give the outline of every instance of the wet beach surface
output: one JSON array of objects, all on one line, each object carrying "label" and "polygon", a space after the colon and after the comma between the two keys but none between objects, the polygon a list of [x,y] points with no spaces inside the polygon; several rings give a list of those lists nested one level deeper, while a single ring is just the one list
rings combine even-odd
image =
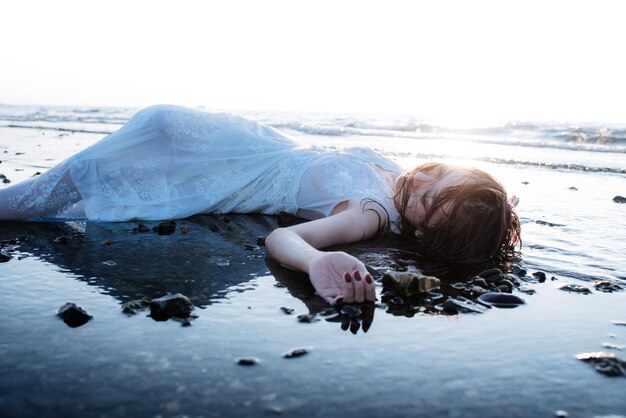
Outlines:
[{"label": "wet beach surface", "polygon": [[[527,303],[514,309],[485,309],[483,313],[455,313],[431,308],[440,301],[420,301],[408,309],[380,302],[358,307],[360,311],[330,309],[313,291],[305,275],[289,271],[266,258],[264,249],[257,240],[278,225],[276,217],[234,215],[196,217],[178,222],[173,235],[137,231],[138,223],[2,223],[0,232],[4,253],[13,257],[1,265],[0,287],[4,300],[0,308],[0,408],[11,416],[356,416],[552,416],[561,409],[573,416],[598,416],[625,413],[624,377],[607,377],[576,358],[577,353],[600,351],[623,353],[620,349],[603,347],[603,342],[622,347],[626,342],[626,327],[610,321],[625,320],[626,292],[607,293],[596,290],[591,282],[562,277],[521,283],[530,294],[512,290]],[[344,249],[361,257],[376,274],[379,298],[381,293],[380,274],[389,268],[424,271],[442,278],[441,299],[458,297],[462,283],[487,265],[468,269],[452,269],[423,262],[384,240]],[[175,293],[186,294],[195,306],[190,320],[155,321],[147,308],[131,316],[122,312],[123,303],[144,297],[153,298]],[[67,302],[74,302],[95,318],[73,329],[56,316],[57,309]],[[590,294],[562,291],[555,284],[574,282],[591,290]],[[285,359],[284,354],[302,347],[305,355]],[[310,313],[311,322],[297,318]],[[149,230],[159,222],[144,222]]]},{"label": "wet beach surface", "polygon": [[[328,147],[371,146],[407,167],[433,157],[487,169],[504,182],[510,192],[521,196],[519,211],[523,226],[524,249],[520,263],[457,268],[425,262],[390,238],[340,248],[363,259],[377,280],[378,303],[330,309],[314,292],[305,275],[285,269],[267,258],[261,238],[280,223],[276,217],[246,215],[200,216],[177,221],[172,235],[160,235],[152,230],[160,222],[99,223],[71,222],[0,222],[0,417],[100,416],[105,417],[319,416],[550,417],[564,410],[569,417],[626,416],[625,376],[614,376],[624,365],[610,356],[626,357],[626,306],[625,205],[614,197],[626,195],[623,150],[578,150],[578,143],[567,143],[566,151],[507,142],[505,132],[494,146],[486,135],[466,149],[463,141],[447,142],[433,134],[425,138],[351,135],[310,134],[309,128],[294,133],[303,144]],[[45,170],[69,155],[85,147],[120,125],[128,114],[108,120],[105,111],[89,112],[94,121],[33,120],[34,128],[0,126],[0,169],[2,188]],[[411,298],[382,292],[382,275],[389,269],[427,274],[441,279],[441,287]],[[194,306],[190,317],[164,319],[152,313],[147,301],[180,293]],[[510,294],[526,302],[513,308],[496,308],[477,301],[480,288],[493,291],[505,279],[513,284]],[[56,313],[70,301],[94,317],[82,325],[70,328]],[[475,275],[494,267],[519,275],[492,281]],[[606,352],[609,358],[590,360],[583,353]],[[135,313],[124,313],[124,307],[135,307]],[[22,119],[5,123],[27,125]]]}]

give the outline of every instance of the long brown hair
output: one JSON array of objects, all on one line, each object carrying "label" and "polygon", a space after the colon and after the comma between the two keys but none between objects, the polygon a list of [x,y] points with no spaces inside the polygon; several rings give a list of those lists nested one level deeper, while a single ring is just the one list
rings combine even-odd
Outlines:
[{"label": "long brown hair", "polygon": [[[443,261],[461,263],[471,263],[491,260],[500,261],[518,258],[521,250],[521,231],[519,219],[508,199],[506,192],[502,184],[489,174],[476,168],[467,168],[467,174],[461,183],[443,189],[429,202],[427,196],[422,196],[422,203],[426,209],[425,218],[417,225],[413,225],[405,216],[413,189],[413,177],[418,172],[439,174],[435,182],[447,174],[450,167],[442,163],[425,163],[402,175],[398,180],[395,199],[400,214],[399,227],[401,234],[410,239],[419,254]],[[443,210],[445,214],[442,220],[430,223],[434,214]]]}]

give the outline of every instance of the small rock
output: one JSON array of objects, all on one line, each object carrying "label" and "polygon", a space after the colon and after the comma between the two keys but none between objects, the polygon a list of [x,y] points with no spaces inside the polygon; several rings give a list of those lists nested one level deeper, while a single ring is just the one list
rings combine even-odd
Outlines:
[{"label": "small rock", "polygon": [[518,266],[514,266],[511,272],[517,276],[519,277],[521,276],[525,276],[527,275],[527,271],[524,269]]},{"label": "small rock", "polygon": [[220,230],[219,226],[215,223],[210,223],[209,225],[209,229],[213,232],[219,232]]},{"label": "small rock", "polygon": [[303,356],[309,353],[311,349],[304,347],[302,348],[297,348],[283,355],[284,358],[294,358]]},{"label": "small rock", "polygon": [[486,312],[487,308],[465,298],[459,297],[455,298],[449,298],[444,302],[434,307],[438,309],[449,312],[466,313],[481,313]]},{"label": "small rock", "polygon": [[93,318],[91,315],[90,315],[82,308],[73,303],[67,303],[59,308],[57,315],[69,326],[73,328],[78,327],[83,325]]},{"label": "small rock", "polygon": [[315,314],[309,313],[305,314],[302,314],[297,316],[298,321],[302,323],[311,323],[319,321]]},{"label": "small rock", "polygon": [[539,282],[540,283],[544,283],[546,280],[546,276],[544,272],[538,271],[533,273],[532,272],[532,276],[536,278]]},{"label": "small rock", "polygon": [[188,318],[194,308],[189,298],[177,292],[176,294],[168,295],[150,301],[150,308],[151,312],[150,316],[157,321],[165,321],[170,318],[174,317],[179,318]]},{"label": "small rock", "polygon": [[105,245],[110,245],[114,242],[112,240],[108,239],[106,240],[104,240],[103,243]]},{"label": "small rock", "polygon": [[362,311],[359,307],[355,305],[350,305],[348,304],[341,307],[340,313],[352,319],[357,318],[361,315],[362,315]]},{"label": "small rock", "polygon": [[65,244],[69,243],[70,239],[68,236],[63,235],[54,239],[54,242],[58,243]]},{"label": "small rock", "polygon": [[611,293],[615,291],[619,291],[622,290],[622,287],[615,283],[608,280],[595,280],[593,284],[596,290],[601,291],[607,293]]},{"label": "small rock", "polygon": [[36,176],[43,174],[42,173],[38,171],[34,173],[33,176],[33,177]]},{"label": "small rock", "polygon": [[0,263],[8,262],[12,257],[10,254],[7,254],[3,252],[0,252]]},{"label": "small rock", "polygon": [[261,246],[265,246],[265,237],[259,236],[261,237],[257,237],[256,242],[257,245]]},{"label": "small rock", "polygon": [[158,235],[170,235],[174,233],[176,229],[176,223],[171,220],[167,220],[169,221],[164,221],[158,224],[157,226],[153,227],[153,231],[158,233]]},{"label": "small rock", "polygon": [[150,305],[151,299],[145,296],[144,298],[136,300],[132,300],[124,303],[122,306],[122,311],[127,314],[131,315],[135,314],[140,311],[147,308]]},{"label": "small rock", "polygon": [[579,189],[574,186],[571,186],[570,188],[569,186],[569,190],[576,191]]},{"label": "small rock", "polygon": [[613,198],[613,202],[617,203],[622,204],[626,203],[626,197],[620,196],[618,195]]},{"label": "small rock", "polygon": [[281,307],[280,310],[284,313],[288,315],[291,315],[295,310],[293,308]]},{"label": "small rock", "polygon": [[509,280],[504,279],[499,281],[496,284],[496,288],[504,289],[503,292],[510,293],[512,292],[514,286],[513,285]]},{"label": "small rock", "polygon": [[566,418],[568,417],[568,413],[566,411],[562,410],[557,410],[555,413],[555,417],[560,418]]},{"label": "small rock", "polygon": [[189,230],[188,226],[184,225],[179,228],[182,234],[184,235],[188,233],[189,231]]},{"label": "small rock", "polygon": [[612,320],[611,323],[615,325],[622,326],[626,326],[626,321],[616,320]]},{"label": "small rock", "polygon": [[9,178],[6,178],[2,179],[2,182],[5,184],[11,183],[11,180],[7,179]]},{"label": "small rock", "polygon": [[471,288],[471,293],[474,295],[480,295],[488,292],[490,291],[480,286],[479,286],[476,285]]},{"label": "small rock", "polygon": [[479,276],[474,276],[472,279],[472,283],[477,286],[484,288],[488,288],[489,286],[489,285],[485,279]]},{"label": "small rock", "polygon": [[382,277],[382,283],[384,288],[392,291],[400,296],[409,296],[416,294],[423,293],[440,285],[440,281],[438,278],[430,276],[426,276],[416,272],[408,272],[386,271]]},{"label": "small rock", "polygon": [[521,184],[526,185],[530,184],[529,183],[528,181],[522,181]]},{"label": "small rock", "polygon": [[613,377],[620,376],[624,376],[626,373],[626,362],[614,353],[598,352],[592,352],[590,353],[581,353],[575,357],[580,360],[591,363],[597,372]]},{"label": "small rock", "polygon": [[229,223],[231,222],[231,218],[228,216],[224,216],[222,219],[223,222],[225,223]]},{"label": "small rock", "polygon": [[102,264],[109,266],[113,266],[118,265],[116,264],[118,263],[113,260],[105,260],[107,261],[103,261]]},{"label": "small rock", "polygon": [[622,350],[626,349],[626,345],[621,345],[605,342],[601,345],[605,348],[610,349]]},{"label": "small rock", "polygon": [[513,308],[525,304],[524,300],[518,296],[506,293],[502,293],[490,292],[491,293],[486,293],[479,296],[478,300],[491,306],[499,308]]},{"label": "small rock", "polygon": [[244,244],[242,248],[245,250],[252,251],[261,249],[258,246],[249,244]]},{"label": "small rock", "polygon": [[404,303],[404,301],[402,297],[398,296],[393,296],[388,302],[394,305],[403,305]]},{"label": "small rock", "polygon": [[259,359],[252,357],[244,357],[237,359],[237,364],[240,365],[247,366],[251,366],[255,365],[259,363]]},{"label": "small rock", "polygon": [[578,293],[585,294],[590,294],[591,290],[583,286],[577,284],[571,283],[562,283],[556,286],[556,287],[561,290]]},{"label": "small rock", "polygon": [[132,231],[134,233],[146,233],[150,231],[150,229],[144,224],[141,223],[136,226],[138,227],[133,228]]}]

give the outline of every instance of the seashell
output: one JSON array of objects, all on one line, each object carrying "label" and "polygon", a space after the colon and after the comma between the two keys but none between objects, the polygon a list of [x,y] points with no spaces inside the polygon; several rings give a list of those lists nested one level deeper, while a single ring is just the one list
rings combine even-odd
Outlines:
[{"label": "seashell", "polygon": [[524,300],[518,296],[507,293],[490,292],[480,295],[478,298],[479,301],[494,307],[501,308],[513,308],[526,303]]},{"label": "seashell", "polygon": [[435,277],[422,275],[422,274],[414,272],[406,272],[388,271],[383,274],[382,279],[383,286],[401,296],[409,296],[416,294],[423,293],[440,285],[440,280]]}]

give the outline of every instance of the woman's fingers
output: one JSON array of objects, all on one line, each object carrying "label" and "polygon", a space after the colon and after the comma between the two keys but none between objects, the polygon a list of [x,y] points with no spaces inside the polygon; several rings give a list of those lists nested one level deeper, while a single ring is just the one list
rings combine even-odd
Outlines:
[{"label": "woman's fingers", "polygon": [[365,281],[360,272],[359,271],[355,271],[352,276],[353,276],[354,302],[360,303],[365,301]]},{"label": "woman's fingers", "polygon": [[354,301],[354,292],[353,283],[354,281],[350,273],[345,273],[344,275],[343,286],[343,291],[344,303],[353,303]]},{"label": "woman's fingers", "polygon": [[365,300],[368,301],[375,301],[376,299],[376,291],[374,281],[372,276],[369,273],[365,275]]}]

